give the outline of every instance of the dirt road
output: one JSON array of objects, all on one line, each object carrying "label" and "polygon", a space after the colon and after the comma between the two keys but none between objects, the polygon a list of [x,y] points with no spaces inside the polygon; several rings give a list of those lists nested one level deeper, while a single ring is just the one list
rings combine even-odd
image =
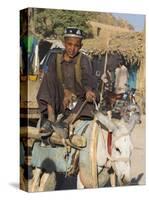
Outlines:
[{"label": "dirt road", "polygon": [[142,122],[141,124],[137,124],[132,134],[132,140],[134,147],[132,155],[131,164],[132,168],[131,173],[132,178],[131,183],[131,185],[141,185],[145,184],[145,142],[146,144],[145,139],[145,116],[144,114],[141,118]]}]

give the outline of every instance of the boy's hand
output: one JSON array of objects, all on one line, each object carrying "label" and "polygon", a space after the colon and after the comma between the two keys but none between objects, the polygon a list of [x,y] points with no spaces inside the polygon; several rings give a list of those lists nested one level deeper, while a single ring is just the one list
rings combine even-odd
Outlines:
[{"label": "boy's hand", "polygon": [[68,89],[64,89],[64,94],[63,105],[65,110],[68,106],[72,99],[72,95],[73,93],[69,90]]},{"label": "boy's hand", "polygon": [[94,92],[90,90],[86,92],[86,99],[88,102],[92,102],[94,98],[95,101],[96,97],[96,96]]},{"label": "boy's hand", "polygon": [[107,75],[105,74],[104,74],[101,76],[101,80],[105,83],[109,82],[108,81]]}]

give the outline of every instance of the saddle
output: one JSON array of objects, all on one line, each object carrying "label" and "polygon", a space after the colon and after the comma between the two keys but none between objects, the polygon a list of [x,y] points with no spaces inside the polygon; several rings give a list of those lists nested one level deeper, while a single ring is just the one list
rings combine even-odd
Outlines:
[{"label": "saddle", "polygon": [[71,134],[71,136],[69,136],[69,127],[67,123],[61,121],[57,123],[54,123],[48,120],[43,124],[43,125],[40,132],[41,136],[41,140],[42,146],[53,145],[51,146],[55,147],[58,145],[64,146],[68,146],[72,147],[76,149],[78,149],[82,148],[86,146],[86,140],[84,136],[79,135],[75,134]]},{"label": "saddle", "polygon": [[[49,168],[49,166],[53,166],[57,171],[58,172],[64,172],[68,176],[72,175],[76,175],[78,172],[79,164],[78,166],[80,151],[80,149],[85,148],[87,143],[86,138],[83,134],[84,132],[84,122],[83,125],[81,124],[82,129],[80,131],[80,126],[77,126],[77,128],[72,136],[65,138],[63,136],[60,131],[56,131],[61,129],[58,128],[60,127],[53,126],[53,128],[54,132],[49,136],[47,136],[48,145],[47,142],[43,147],[39,141],[34,145],[32,153],[32,165],[37,167],[44,168],[43,163],[45,163],[47,168]],[[54,162],[54,165],[50,164]],[[50,145],[53,144],[55,145]]]}]

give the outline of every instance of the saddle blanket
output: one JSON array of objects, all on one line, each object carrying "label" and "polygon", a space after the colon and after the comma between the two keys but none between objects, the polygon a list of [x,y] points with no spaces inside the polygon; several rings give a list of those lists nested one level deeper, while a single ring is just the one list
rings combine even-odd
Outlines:
[{"label": "saddle blanket", "polygon": [[[61,146],[53,147],[49,145],[50,146],[44,147],[40,146],[40,142],[35,142],[32,152],[32,166],[40,168],[50,173],[50,172],[54,171],[61,172],[66,172],[69,168],[71,165],[72,157],[73,153],[74,155],[75,149],[72,148],[70,153],[67,156],[67,152],[65,147]],[[85,128],[91,121],[87,120],[81,121],[82,120],[78,120],[75,124],[75,128],[74,133],[75,134],[81,135],[83,132]]]}]

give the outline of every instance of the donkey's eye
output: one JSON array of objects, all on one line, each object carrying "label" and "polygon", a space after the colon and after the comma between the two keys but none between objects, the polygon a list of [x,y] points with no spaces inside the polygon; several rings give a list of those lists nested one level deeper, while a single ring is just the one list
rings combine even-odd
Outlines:
[{"label": "donkey's eye", "polygon": [[121,152],[119,148],[115,148],[117,149],[115,150],[121,154]]}]

